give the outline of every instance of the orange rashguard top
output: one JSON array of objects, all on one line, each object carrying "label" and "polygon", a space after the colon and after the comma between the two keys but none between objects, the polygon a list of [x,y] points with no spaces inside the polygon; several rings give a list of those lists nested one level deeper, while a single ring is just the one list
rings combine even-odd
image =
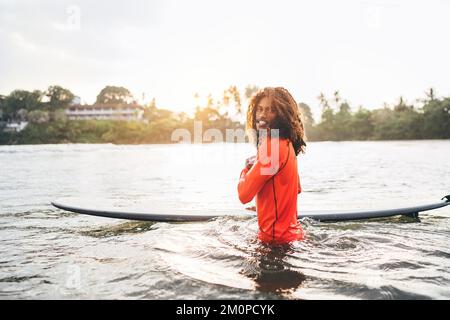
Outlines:
[{"label": "orange rashguard top", "polygon": [[241,173],[238,185],[238,192],[240,201],[244,204],[250,202],[256,195],[256,205],[259,228],[259,232],[258,236],[261,241],[266,242],[284,243],[304,239],[304,232],[298,220],[297,213],[297,196],[301,191],[301,186],[298,173],[297,160],[292,144],[289,139],[275,138],[269,138],[265,137],[262,140],[258,150],[255,162],[251,169],[244,168]]}]

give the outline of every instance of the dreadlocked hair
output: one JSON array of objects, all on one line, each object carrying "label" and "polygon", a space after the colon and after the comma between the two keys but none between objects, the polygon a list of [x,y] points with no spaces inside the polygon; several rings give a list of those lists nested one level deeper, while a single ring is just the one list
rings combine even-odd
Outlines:
[{"label": "dreadlocked hair", "polygon": [[275,127],[270,129],[279,129],[279,137],[289,139],[293,145],[296,156],[300,153],[304,153],[306,145],[305,140],[305,132],[303,123],[301,119],[301,114],[298,106],[295,100],[289,92],[284,87],[267,87],[257,92],[252,98],[249,105],[247,113],[247,129],[251,129],[252,131],[256,131],[256,144],[258,143],[259,137],[259,130],[256,129],[256,113],[257,107],[262,99],[266,97],[270,100],[271,106],[275,108],[277,112],[277,119],[275,122]]}]

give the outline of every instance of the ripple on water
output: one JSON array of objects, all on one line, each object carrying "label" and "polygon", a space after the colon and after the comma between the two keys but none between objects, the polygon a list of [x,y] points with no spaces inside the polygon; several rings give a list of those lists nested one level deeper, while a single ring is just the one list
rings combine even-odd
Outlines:
[{"label": "ripple on water", "polygon": [[97,238],[102,238],[113,237],[126,234],[141,233],[152,230],[156,228],[156,222],[138,222],[132,221],[134,222],[126,222],[109,226],[103,226],[95,228],[89,228],[78,232],[82,235]]},{"label": "ripple on water", "polygon": [[[178,146],[145,146],[60,145],[54,146],[0,147],[2,168],[0,180],[0,222],[2,237],[0,244],[0,263],[3,273],[0,283],[0,296],[8,298],[149,298],[153,299],[244,298],[314,298],[383,299],[450,298],[448,237],[450,208],[440,209],[418,219],[398,217],[339,223],[322,223],[308,219],[300,220],[306,232],[306,239],[283,248],[265,246],[257,240],[258,227],[256,218],[244,220],[225,218],[199,223],[156,223],[124,222],[68,213],[52,208],[48,203],[50,199],[94,191],[99,194],[133,202],[146,201],[157,204],[162,198],[168,206],[213,209],[228,207],[240,208],[235,192],[237,173],[244,154],[251,150],[232,145],[221,154],[214,146],[182,147],[194,153],[200,150],[220,156],[230,154],[233,163],[218,172],[209,157],[204,166],[195,161],[191,165],[180,159]],[[415,197],[430,199],[447,188],[449,155],[447,141],[424,141],[397,147],[398,142],[356,143],[321,143],[308,145],[312,150],[301,159],[305,190],[300,201],[314,209],[326,209],[352,202],[362,206],[390,201],[389,205]],[[81,272],[82,290],[54,290],[65,286],[69,271],[78,266]],[[405,161],[396,161],[403,155],[414,168],[423,168],[427,174],[427,181],[405,169]],[[316,149],[340,157],[323,157]],[[219,175],[211,180],[209,172]],[[380,162],[380,153],[388,157]],[[422,185],[419,192],[413,185]]]},{"label": "ripple on water", "polygon": [[159,243],[157,247],[162,254],[162,258],[176,272],[197,281],[243,290],[256,290],[260,292],[279,294],[285,294],[296,288],[305,280],[305,276],[296,270],[285,261],[286,255],[291,249],[272,247],[260,244],[256,239],[257,229],[254,225],[255,221],[246,221],[230,218],[222,218],[203,224],[191,230],[197,237],[190,237],[191,233],[184,229],[184,236],[182,241],[173,238],[169,243]]}]

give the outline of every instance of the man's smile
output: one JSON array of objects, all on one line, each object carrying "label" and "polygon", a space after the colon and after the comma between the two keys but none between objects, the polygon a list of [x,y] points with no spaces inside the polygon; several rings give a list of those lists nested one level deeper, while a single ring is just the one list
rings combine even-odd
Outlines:
[{"label": "man's smile", "polygon": [[264,120],[257,120],[256,125],[258,130],[259,129],[265,129],[269,127],[268,124],[268,122]]}]

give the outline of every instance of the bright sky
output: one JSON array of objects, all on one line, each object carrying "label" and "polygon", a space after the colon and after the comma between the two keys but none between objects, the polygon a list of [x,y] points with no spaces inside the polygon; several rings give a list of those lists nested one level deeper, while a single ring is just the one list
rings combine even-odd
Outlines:
[{"label": "bright sky", "polygon": [[209,93],[219,99],[224,89],[233,84],[243,90],[249,84],[260,86],[285,86],[297,99],[310,105],[317,115],[319,111],[317,96],[323,91],[330,98],[336,89],[355,109],[359,104],[371,109],[396,102],[401,94],[409,103],[422,96],[426,89],[434,86],[439,96],[449,96],[450,44],[448,37],[450,30],[450,1],[442,0],[415,1],[401,0],[284,1],[246,0],[201,1],[143,0],[114,1],[110,0],[39,0],[0,0],[0,94],[9,94],[13,89],[44,90],[50,85],[58,84],[69,89],[88,103],[93,103],[100,90],[107,85],[126,86],[139,99],[144,91],[147,101],[155,96],[158,107],[189,112],[195,107],[193,95],[197,91],[203,98]]}]

